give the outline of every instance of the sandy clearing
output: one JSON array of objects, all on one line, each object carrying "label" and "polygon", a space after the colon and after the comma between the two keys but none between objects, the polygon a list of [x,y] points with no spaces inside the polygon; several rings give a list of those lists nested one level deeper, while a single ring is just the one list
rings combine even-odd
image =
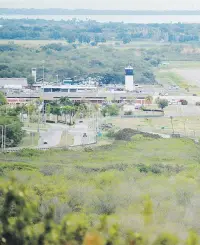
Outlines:
[{"label": "sandy clearing", "polygon": [[171,71],[179,75],[185,79],[188,83],[188,84],[200,87],[200,69],[194,68],[185,69],[181,69],[173,68],[175,69],[171,69]]}]

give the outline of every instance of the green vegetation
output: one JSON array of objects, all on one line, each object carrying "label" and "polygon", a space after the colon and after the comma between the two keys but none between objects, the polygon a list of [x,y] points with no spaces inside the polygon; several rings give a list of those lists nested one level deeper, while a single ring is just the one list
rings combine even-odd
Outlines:
[{"label": "green vegetation", "polygon": [[[71,44],[61,44],[57,43],[40,47],[25,47],[11,43],[0,46],[5,49],[0,53],[0,77],[28,77],[28,81],[31,85],[33,83],[30,73],[33,66],[37,68],[37,77],[38,81],[41,81],[43,76],[42,61],[45,60],[45,80],[49,82],[55,82],[57,73],[60,81],[68,77],[75,78],[78,82],[91,76],[101,83],[108,84],[112,82],[117,83],[124,83],[124,67],[130,62],[133,66],[136,74],[135,78],[136,82],[151,83],[155,83],[155,78],[153,74],[154,63],[152,66],[151,60],[144,60],[143,56],[136,55],[137,51],[133,49],[120,49],[110,46],[101,45],[93,47],[88,45],[78,45],[74,46]],[[19,55],[21,59],[18,59]]]},{"label": "green vegetation", "polygon": [[[22,129],[22,125],[17,116],[1,115],[0,120],[1,130],[0,137],[0,141],[2,144],[2,137],[5,142],[5,146],[7,147],[11,147],[18,146],[19,143],[21,142],[24,135],[24,133]],[[2,133],[2,127],[4,131],[3,132],[3,136]]]},{"label": "green vegetation", "polygon": [[168,106],[168,100],[166,99],[162,99],[158,98],[156,102],[157,103],[159,108],[163,110],[164,108]]},{"label": "green vegetation", "polygon": [[0,93],[0,106],[7,104],[7,101],[5,96],[1,91]]},{"label": "green vegetation", "polygon": [[36,146],[38,146],[39,136],[40,135],[36,132],[32,132],[28,133],[25,133],[22,140],[21,139],[21,143],[18,145],[21,147]]},{"label": "green vegetation", "polygon": [[118,105],[114,104],[110,105],[106,105],[105,107],[103,107],[101,112],[104,117],[107,116],[115,116],[119,115],[119,113],[120,109]]},{"label": "green vegetation", "polygon": [[7,19],[1,19],[0,22],[2,26],[0,35],[0,39],[19,39],[23,40],[30,39],[28,40],[41,39],[43,40],[48,39],[52,39],[56,40],[63,39],[70,43],[89,43],[94,46],[99,43],[103,43],[110,40],[121,41],[126,44],[132,41],[143,40],[148,40],[183,43],[188,42],[199,42],[200,24],[184,24],[180,23],[174,24],[146,24],[116,23],[99,23],[93,20],[83,21],[76,20],[76,19],[64,21],[43,20],[19,19],[14,21]]},{"label": "green vegetation", "polygon": [[[30,72],[33,67],[37,67],[38,81],[42,81],[42,69],[43,61],[45,61],[45,80],[49,82],[55,82],[57,74],[60,81],[68,77],[74,78],[77,82],[90,77],[95,78],[100,84],[117,83],[124,83],[124,68],[127,64],[131,64],[135,70],[135,83],[157,83],[154,74],[160,66],[165,72],[159,71],[156,78],[162,82],[167,81],[185,88],[189,86],[187,81],[172,71],[165,70],[165,67],[173,67],[172,63],[179,65],[185,61],[190,66],[200,66],[196,61],[200,61],[199,54],[199,46],[198,37],[199,25],[181,24],[152,24],[148,25],[115,23],[99,23],[95,21],[78,21],[74,20],[64,21],[30,20],[6,20],[0,19],[0,25],[2,25],[0,36],[0,77],[27,77],[31,86],[33,82]],[[170,64],[166,66],[162,65],[164,61]]]},{"label": "green vegetation", "polygon": [[[20,152],[1,155],[0,173],[1,185],[0,205],[1,221],[0,236],[7,245],[13,244],[13,238],[16,244],[91,244],[97,245],[97,240],[103,240],[102,244],[160,244],[192,244],[200,239],[198,232],[199,228],[198,216],[199,204],[198,200],[199,188],[199,146],[191,140],[181,139],[157,139],[135,135],[128,141],[116,141],[111,145],[104,146],[82,150],[68,151],[52,151],[41,152],[34,150],[24,150]],[[15,178],[17,182],[11,183],[7,182],[10,175]],[[133,242],[129,239],[138,239],[138,243]],[[87,238],[93,241],[87,243]]]}]

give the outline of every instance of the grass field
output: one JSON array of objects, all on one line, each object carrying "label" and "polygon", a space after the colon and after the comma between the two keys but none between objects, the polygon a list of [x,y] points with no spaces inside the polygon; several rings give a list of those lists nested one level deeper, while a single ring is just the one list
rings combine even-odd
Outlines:
[{"label": "grass field", "polygon": [[28,147],[33,146],[31,147],[35,146],[38,146],[39,136],[39,134],[38,133],[30,134],[26,133],[25,137],[23,137],[22,141],[19,146],[20,147]]},{"label": "grass field", "polygon": [[192,137],[196,137],[200,138],[200,118],[198,117],[177,117],[173,119],[172,124],[173,122],[173,128],[172,127],[171,121],[170,118],[164,117],[159,117],[157,118],[114,118],[107,120],[107,122],[111,122],[118,128],[128,128],[137,129],[143,131],[151,132],[155,132],[163,134],[171,134],[173,133],[173,129],[174,128],[174,133],[179,133],[183,135]]},{"label": "grass field", "polygon": [[67,45],[68,45],[66,41],[64,40],[5,40],[7,39],[3,40],[1,38],[0,43],[0,44],[4,44],[13,43],[19,45],[21,45],[27,47],[36,47],[43,46],[48,44],[57,43],[61,43]]},{"label": "grass field", "polygon": [[[162,47],[169,46],[171,45],[168,43],[159,42],[153,41],[146,41],[140,40],[142,41],[136,41],[125,44],[123,42],[117,41],[108,41],[104,43],[99,43],[99,45],[107,46],[111,46],[116,48],[119,49],[138,49],[142,48],[147,49],[158,47]],[[65,45],[69,45],[66,41],[61,39],[62,40],[25,40],[1,39],[0,42],[0,44],[7,44],[11,42],[16,44],[28,47],[36,47],[43,46],[48,44],[57,43],[61,43]],[[180,46],[185,46],[185,44],[173,44],[173,46]],[[85,44],[82,44],[81,47],[86,47],[89,45]]]},{"label": "grass field", "polygon": [[[200,68],[200,62],[198,61],[170,61],[168,65],[167,64],[166,69],[181,68]],[[162,68],[164,68],[163,66]]]},{"label": "grass field", "polygon": [[156,72],[156,76],[157,80],[161,82],[162,84],[175,85],[176,85],[182,88],[192,87],[192,84],[190,84],[190,81],[186,80],[184,77],[177,73],[173,70],[160,70]]}]

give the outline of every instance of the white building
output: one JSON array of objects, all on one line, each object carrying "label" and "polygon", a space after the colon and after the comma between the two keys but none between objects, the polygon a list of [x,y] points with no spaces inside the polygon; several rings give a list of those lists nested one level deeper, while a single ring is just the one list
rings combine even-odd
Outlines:
[{"label": "white building", "polygon": [[135,86],[133,76],[133,67],[129,66],[125,68],[125,90],[128,91],[133,91],[135,90]]},{"label": "white building", "polygon": [[28,86],[27,79],[25,78],[0,78],[0,86],[1,88],[10,89],[20,89],[24,88]]},{"label": "white building", "polygon": [[61,92],[61,93],[63,92],[68,93],[85,92],[95,92],[97,89],[97,87],[93,86],[76,85],[75,85],[48,85],[44,86],[44,92],[47,93]]}]

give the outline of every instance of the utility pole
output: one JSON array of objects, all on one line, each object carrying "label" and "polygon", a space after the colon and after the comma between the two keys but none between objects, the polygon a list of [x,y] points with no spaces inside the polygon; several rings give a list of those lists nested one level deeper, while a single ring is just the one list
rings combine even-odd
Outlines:
[{"label": "utility pole", "polygon": [[2,132],[1,145],[2,152],[3,152],[4,146],[4,125],[0,125],[1,129],[2,127]]},{"label": "utility pole", "polygon": [[6,149],[6,129],[8,125],[5,125],[4,134],[4,152]]},{"label": "utility pole", "polygon": [[172,129],[173,133],[174,136],[174,131],[173,122],[173,118],[174,117],[170,116]]},{"label": "utility pole", "polygon": [[43,83],[42,97],[42,106],[43,104],[42,111],[42,118],[43,124],[45,120],[44,119],[45,115],[43,114],[45,114],[45,110],[44,105],[45,107],[44,102],[44,82],[45,76],[45,72],[44,68],[45,70],[44,65],[44,59],[43,62],[43,80],[42,78],[43,82],[42,85]]},{"label": "utility pole", "polygon": [[65,146],[67,150],[68,144],[67,145],[68,136],[67,138],[68,131],[66,127],[65,132]]}]

